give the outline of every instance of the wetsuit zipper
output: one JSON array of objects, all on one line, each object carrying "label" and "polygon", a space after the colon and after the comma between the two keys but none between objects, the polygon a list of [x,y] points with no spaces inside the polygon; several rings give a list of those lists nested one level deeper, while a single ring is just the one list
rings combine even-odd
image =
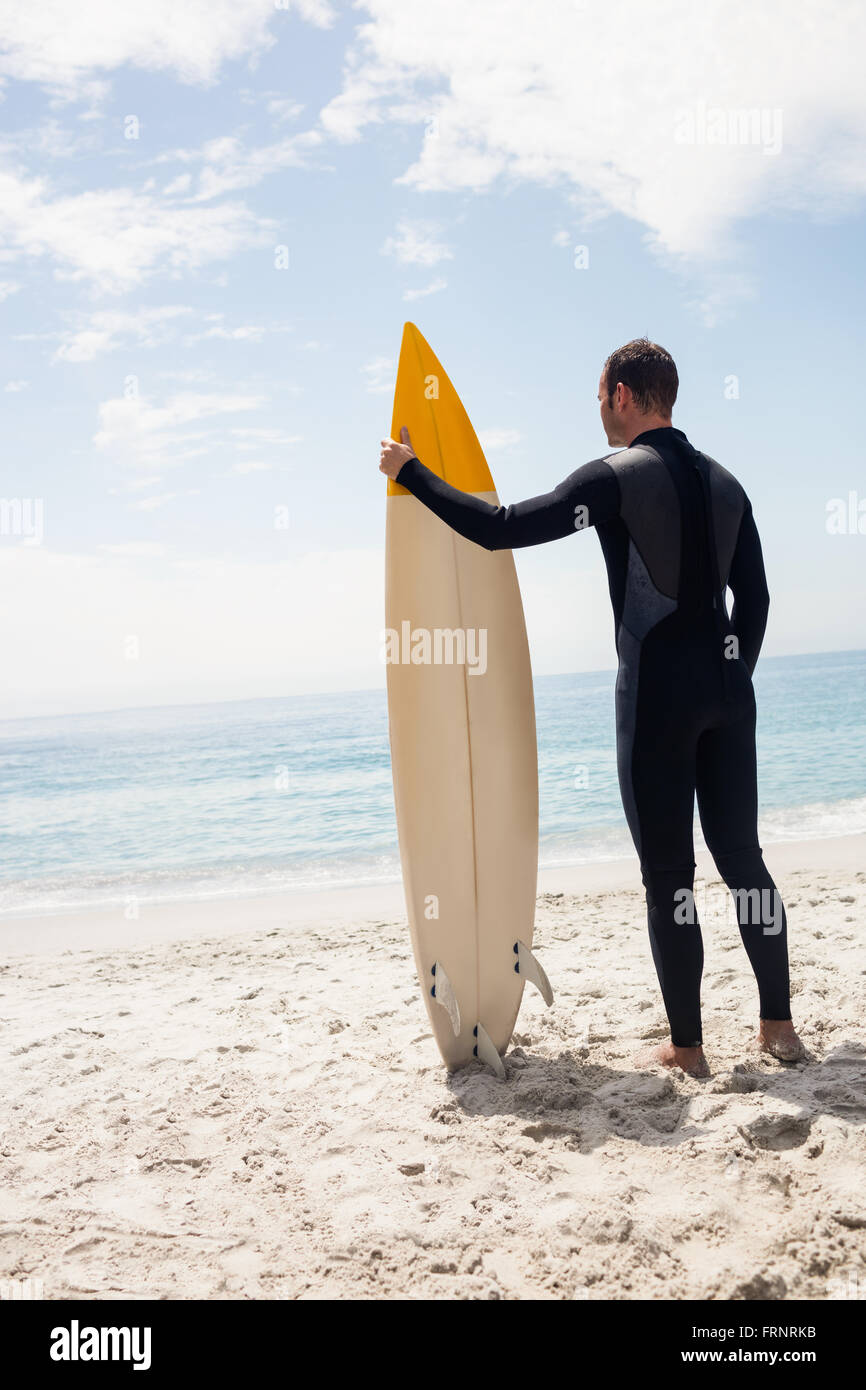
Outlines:
[{"label": "wetsuit zipper", "polygon": [[728,625],[718,563],[715,532],[712,519],[712,507],[709,477],[709,464],[704,455],[695,449],[694,465],[700,479],[702,492],[705,534],[711,565],[711,577],[713,585],[713,611],[719,649],[720,670],[725,701],[729,703],[732,699],[729,664],[725,656],[724,648],[728,633]]}]

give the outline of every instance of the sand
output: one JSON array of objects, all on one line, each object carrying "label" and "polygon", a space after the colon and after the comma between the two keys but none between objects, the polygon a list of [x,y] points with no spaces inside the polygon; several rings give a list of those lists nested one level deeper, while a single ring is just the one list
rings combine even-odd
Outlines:
[{"label": "sand", "polygon": [[0,1278],[40,1281],[44,1298],[820,1299],[866,1297],[866,940],[866,859],[863,836],[766,850],[789,909],[794,1018],[809,1049],[807,1061],[785,1066],[756,1050],[757,993],[735,925],[705,903],[704,1031],[712,1076],[703,1082],[631,1059],[667,1031],[647,942],[642,896],[634,863],[554,871],[542,876],[535,943],[557,994],[551,1010],[528,988],[502,1082],[477,1065],[449,1079],[438,1059],[416,979],[398,887],[375,891],[151,908],[133,923],[112,912],[1,924],[0,1039],[3,1051],[2,1139],[0,1143]]}]

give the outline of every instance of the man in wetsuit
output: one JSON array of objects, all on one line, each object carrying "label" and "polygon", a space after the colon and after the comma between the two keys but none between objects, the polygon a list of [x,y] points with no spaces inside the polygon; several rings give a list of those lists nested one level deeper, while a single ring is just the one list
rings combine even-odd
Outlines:
[{"label": "man in wetsuit", "polygon": [[[785,911],[762,857],[757,832],[754,671],[763,638],[769,603],[760,543],[748,498],[732,474],[695,449],[670,419],[679,384],[675,364],[666,350],[642,338],[626,344],[607,359],[598,385],[601,417],[609,445],[626,447],[579,467],[550,492],[503,508],[451,487],[417,460],[405,427],[400,442],[383,439],[380,467],[460,534],[492,551],[540,544],[595,526],[603,550],[614,613],[617,655],[616,710],[618,775],[625,813],[638,854],[647,902],[650,941],[672,1038],[651,1054],[652,1060],[698,1075],[709,1074],[702,1046],[700,999],[703,945],[693,897],[694,871],[693,821],[695,793],[706,843],[735,902],[741,935],[759,987],[759,1045],[783,1061],[797,1061],[805,1052],[791,1021]],[[730,617],[724,600],[727,586],[735,597]]]}]

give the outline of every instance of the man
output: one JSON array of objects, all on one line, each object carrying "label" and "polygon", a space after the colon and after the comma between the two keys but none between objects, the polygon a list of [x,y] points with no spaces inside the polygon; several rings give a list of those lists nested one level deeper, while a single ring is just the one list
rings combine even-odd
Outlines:
[{"label": "man", "polygon": [[[644,338],[626,344],[607,358],[599,384],[600,415],[609,445],[627,447],[579,468],[549,493],[504,508],[452,488],[418,461],[404,426],[400,442],[383,440],[380,466],[457,532],[490,550],[519,548],[561,538],[592,525],[597,529],[607,567],[619,664],[616,692],[618,774],[625,813],[640,860],[646,893],[651,948],[671,1031],[671,1040],[651,1053],[651,1059],[701,1077],[710,1074],[703,1051],[700,1006],[703,945],[693,899],[694,872],[693,817],[696,792],[703,832],[720,874],[734,895],[741,935],[759,987],[759,1046],[786,1062],[805,1055],[790,1013],[786,918],[781,899],[764,864],[758,838],[753,673],[763,639],[769,603],[760,543],[748,498],[738,481],[714,460],[698,452],[671,422],[679,378],[671,354]],[[735,598],[729,618],[724,597],[728,585]]]}]

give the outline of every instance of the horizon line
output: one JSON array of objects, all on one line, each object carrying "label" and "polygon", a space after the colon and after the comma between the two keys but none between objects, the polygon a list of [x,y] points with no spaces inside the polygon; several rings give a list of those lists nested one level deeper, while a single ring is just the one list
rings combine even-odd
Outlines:
[{"label": "horizon line", "polygon": [[[102,715],[141,712],[151,710],[187,709],[259,702],[269,702],[368,693],[381,690],[386,695],[386,687],[383,683],[374,685],[336,689],[288,692],[276,695],[235,696],[226,699],[156,702],[141,704],[102,706],[91,709],[70,710],[61,713],[4,715],[0,712],[0,725],[30,721],[72,719]],[[818,656],[839,656],[866,653],[866,647],[770,654],[762,658],[762,664]],[[579,671],[533,673],[533,682],[566,676],[582,676],[615,675],[617,667],[611,666]]]}]

